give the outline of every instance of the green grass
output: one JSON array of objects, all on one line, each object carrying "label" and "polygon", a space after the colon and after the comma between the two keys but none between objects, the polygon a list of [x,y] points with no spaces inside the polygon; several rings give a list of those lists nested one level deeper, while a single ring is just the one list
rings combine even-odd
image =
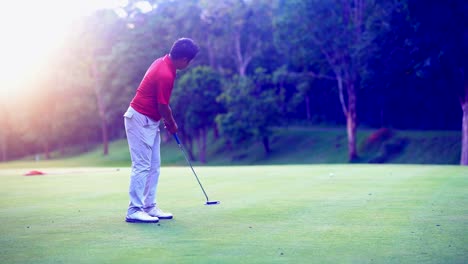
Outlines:
[{"label": "green grass", "polygon": [[2,263],[258,263],[466,263],[468,256],[468,169],[458,166],[398,165],[286,165],[280,166],[195,167],[211,199],[221,199],[221,205],[205,207],[201,192],[188,167],[163,167],[159,190],[159,202],[162,209],[173,212],[176,219],[155,224],[127,224],[124,219],[128,199],[127,194],[129,169],[105,168],[42,168],[50,175],[31,177],[22,176],[26,168],[0,169],[0,254]]}]

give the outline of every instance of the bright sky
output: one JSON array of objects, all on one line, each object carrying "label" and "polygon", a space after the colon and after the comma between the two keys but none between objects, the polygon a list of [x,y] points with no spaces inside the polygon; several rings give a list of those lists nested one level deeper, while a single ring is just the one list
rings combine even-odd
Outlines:
[{"label": "bright sky", "polygon": [[26,86],[23,84],[31,79],[39,70],[47,65],[47,61],[53,53],[61,44],[73,21],[79,18],[87,15],[98,9],[107,8],[118,8],[127,4],[127,0],[9,0],[1,2],[0,21],[0,98],[23,92],[18,87]]}]

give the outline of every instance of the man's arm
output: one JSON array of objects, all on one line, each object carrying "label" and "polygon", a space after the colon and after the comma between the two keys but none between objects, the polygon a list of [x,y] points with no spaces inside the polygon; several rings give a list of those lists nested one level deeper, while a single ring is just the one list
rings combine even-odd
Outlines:
[{"label": "man's arm", "polygon": [[172,134],[176,133],[178,131],[178,127],[173,117],[171,108],[170,107],[168,104],[159,104],[158,102],[158,110],[162,117],[167,130]]}]

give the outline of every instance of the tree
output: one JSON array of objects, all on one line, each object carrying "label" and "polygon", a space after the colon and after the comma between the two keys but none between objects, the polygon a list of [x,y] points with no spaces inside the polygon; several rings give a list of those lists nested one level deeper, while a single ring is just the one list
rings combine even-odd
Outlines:
[{"label": "tree", "polygon": [[116,95],[112,90],[113,87],[111,71],[112,64],[115,57],[113,53],[113,47],[116,43],[120,34],[125,31],[125,26],[118,18],[114,12],[110,10],[103,10],[95,13],[85,21],[80,35],[79,36],[80,40],[79,53],[81,55],[83,70],[88,72],[88,77],[84,80],[89,82],[85,85],[92,89],[96,102],[98,116],[101,122],[100,123],[103,147],[103,155],[108,155],[109,149],[109,133],[108,129],[110,116],[112,115],[112,97]]},{"label": "tree", "polygon": [[263,69],[257,69],[255,74],[252,78],[244,76],[235,76],[232,81],[227,83],[222,94],[217,100],[225,106],[226,112],[218,115],[216,119],[222,133],[226,135],[232,143],[248,142],[252,140],[261,141],[266,154],[271,153],[269,139],[272,134],[271,128],[280,117],[279,104],[280,106],[281,96],[272,82],[271,75],[267,74]]},{"label": "tree", "polygon": [[254,58],[259,56],[265,48],[271,45],[272,39],[272,13],[273,7],[271,1],[261,0],[245,1],[241,0],[211,1],[200,1],[200,5],[202,9],[202,21],[208,30],[205,31],[208,47],[209,61],[211,66],[221,70],[220,61],[227,61],[223,58],[227,54],[230,59],[227,63],[236,65],[236,71],[238,75],[243,76],[247,75],[247,69]]},{"label": "tree", "polygon": [[433,83],[437,80],[444,82],[444,91],[449,91],[454,97],[458,97],[462,112],[462,141],[460,165],[468,165],[468,81],[466,76],[468,67],[466,46],[468,46],[466,34],[468,3],[460,0],[440,1],[433,0],[425,1],[423,5],[420,1],[409,0],[408,4],[410,19],[414,29],[414,36],[408,40],[410,50],[412,50],[411,55],[414,62],[412,67],[413,73],[422,79],[426,79]]},{"label": "tree", "polygon": [[181,77],[174,89],[172,103],[176,117],[176,119],[181,127],[181,130],[185,131],[187,135],[185,138],[189,139],[190,143],[189,153],[192,153],[191,134],[198,135],[198,141],[199,159],[201,163],[206,163],[206,142],[208,129],[212,127],[215,117],[221,111],[221,105],[216,102],[216,98],[221,94],[221,77],[214,69],[204,66],[199,66],[192,69]]},{"label": "tree", "polygon": [[[287,54],[292,54],[291,50],[298,51],[296,55],[292,55],[293,63],[301,68],[311,76],[336,80],[342,111],[346,119],[346,123],[348,139],[348,160],[352,161],[358,158],[356,143],[357,119],[357,93],[361,85],[361,73],[366,70],[366,62],[376,49],[374,42],[378,31],[387,30],[386,20],[393,7],[393,3],[389,2],[381,4],[371,0],[309,0],[307,1],[281,1],[279,8],[280,15],[277,24],[282,29],[276,39],[291,39],[292,47],[287,47]],[[285,49],[283,41],[279,41],[279,48]],[[333,76],[326,75],[330,69]],[[319,73],[314,72],[313,69],[319,69]],[[329,70],[324,70],[326,64]],[[312,61],[318,61],[315,65]],[[316,48],[311,50],[310,46]]]},{"label": "tree", "polygon": [[4,113],[4,117],[2,119],[1,125],[3,129],[0,130],[0,153],[1,161],[6,161],[8,158],[7,151],[8,153],[7,140],[9,136],[8,130],[10,129],[9,114],[6,107],[5,107],[3,101],[1,105],[0,103],[0,112]]},{"label": "tree", "polygon": [[[342,124],[346,122],[349,139],[348,156],[351,161],[358,156],[355,147],[357,124],[373,127],[387,126],[403,129],[459,129],[463,131],[460,164],[466,164],[468,155],[467,97],[465,47],[466,1],[454,0],[442,1],[391,0],[387,1],[365,0],[232,0],[221,1],[201,0],[150,0],[153,10],[144,13],[139,7],[139,0],[130,0],[125,8],[128,16],[118,17],[110,10],[101,10],[83,19],[82,26],[68,31],[71,36],[65,44],[60,57],[63,61],[50,63],[40,71],[46,82],[33,82],[27,84],[48,92],[36,96],[38,101],[49,101],[47,110],[21,106],[22,112],[15,111],[7,106],[9,123],[2,115],[2,128],[0,132],[0,150],[10,159],[45,151],[40,142],[47,136],[49,150],[59,147],[64,152],[67,145],[77,145],[86,150],[94,143],[103,142],[104,154],[107,150],[107,141],[124,136],[122,116],[146,70],[154,59],[168,52],[173,41],[180,37],[193,37],[202,48],[193,65],[208,65],[222,75],[224,90],[219,102],[226,107],[217,118],[227,139],[238,142],[254,140],[263,141],[261,135],[267,135],[264,146],[267,153],[269,130],[260,131],[274,122],[256,115],[257,111],[276,117],[270,110],[278,111],[285,122]],[[47,112],[51,125],[29,122],[36,114],[40,118],[40,111]],[[184,139],[203,145],[199,130],[191,130]],[[180,117],[181,131],[192,129],[188,119]],[[244,109],[250,109],[247,116]]]}]

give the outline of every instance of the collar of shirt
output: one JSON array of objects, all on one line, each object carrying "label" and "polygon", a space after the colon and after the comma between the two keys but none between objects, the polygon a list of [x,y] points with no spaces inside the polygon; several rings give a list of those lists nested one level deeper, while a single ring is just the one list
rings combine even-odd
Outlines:
[{"label": "collar of shirt", "polygon": [[173,73],[175,77],[176,71],[176,69],[170,57],[169,58],[169,54],[168,54],[166,55],[165,55],[164,59],[163,59],[165,63],[166,63]]}]

